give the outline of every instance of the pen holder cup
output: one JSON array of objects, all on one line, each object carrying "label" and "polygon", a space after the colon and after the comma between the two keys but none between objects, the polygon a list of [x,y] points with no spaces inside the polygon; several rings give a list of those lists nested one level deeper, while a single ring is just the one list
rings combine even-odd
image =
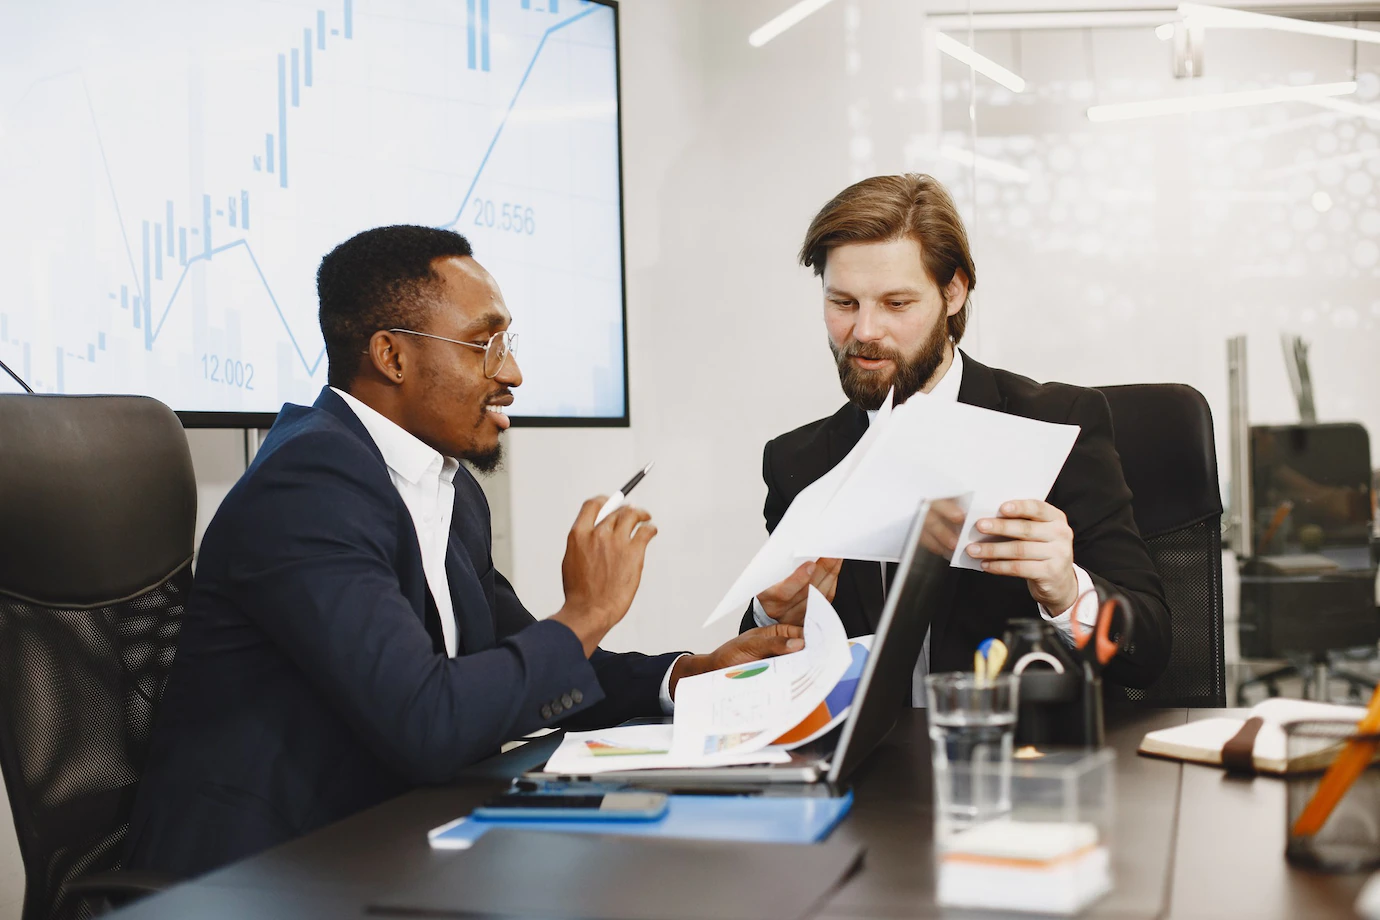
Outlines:
[{"label": "pen holder cup", "polygon": [[1027,661],[1020,675],[1020,702],[1015,741],[1017,747],[1078,747],[1096,750],[1104,745],[1104,724],[1101,680],[1075,656],[1050,623],[1029,619],[1012,619],[1003,638],[1009,650],[1007,662],[1011,670]]},{"label": "pen holder cup", "polygon": [[[1374,759],[1380,748],[1380,734],[1357,734],[1355,722],[1331,720],[1307,720],[1284,725],[1289,771],[1286,777],[1287,795],[1286,859],[1294,865],[1326,872],[1348,873],[1380,868],[1380,764]],[[1328,769],[1349,745],[1368,745],[1366,766],[1344,792],[1318,831],[1308,835],[1295,833],[1299,819],[1324,782]]]},{"label": "pen holder cup", "polygon": [[1095,677],[1089,678],[1079,673],[1061,675],[1051,671],[1026,671],[1021,676],[1021,703],[1016,733],[1016,744],[1022,748],[1075,747],[1094,749],[1103,747],[1103,722],[1101,680]]}]

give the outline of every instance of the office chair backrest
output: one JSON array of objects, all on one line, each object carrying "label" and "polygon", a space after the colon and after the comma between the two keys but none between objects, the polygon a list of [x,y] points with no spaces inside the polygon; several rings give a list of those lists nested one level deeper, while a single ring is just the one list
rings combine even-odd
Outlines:
[{"label": "office chair backrest", "polygon": [[190,453],[179,421],[167,407],[149,397],[0,396],[0,759],[26,873],[23,920],[82,917],[86,907],[63,892],[62,885],[86,874],[117,868],[134,791],[143,767],[152,720],[172,660],[191,575],[196,499]]},{"label": "office chair backrest", "polygon": [[1202,395],[1192,387],[1175,383],[1099,387],[1109,403],[1113,420],[1115,444],[1130,489],[1135,520],[1163,582],[1171,616],[1173,649],[1165,674],[1146,690],[1123,690],[1129,700],[1151,706],[1221,707],[1226,705],[1223,636],[1222,555],[1220,524],[1222,512],[1211,411]]}]

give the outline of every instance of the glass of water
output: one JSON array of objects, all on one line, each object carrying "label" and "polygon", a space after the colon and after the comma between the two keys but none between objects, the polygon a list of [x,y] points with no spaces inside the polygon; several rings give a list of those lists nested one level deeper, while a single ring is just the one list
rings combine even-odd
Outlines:
[{"label": "glass of water", "polygon": [[955,672],[929,675],[925,678],[934,773],[936,817],[943,830],[955,831],[1010,814],[1013,741],[1017,713],[1019,677],[1007,673],[983,679],[972,673]]}]

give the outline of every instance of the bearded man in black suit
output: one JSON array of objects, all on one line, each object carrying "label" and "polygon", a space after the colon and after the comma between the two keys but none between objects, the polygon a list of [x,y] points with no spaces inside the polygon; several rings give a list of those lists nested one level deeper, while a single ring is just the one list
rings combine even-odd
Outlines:
[{"label": "bearded man in black suit", "polygon": [[[1083,625],[1095,621],[1097,602],[1090,589],[1118,592],[1131,602],[1134,625],[1128,646],[1106,667],[1106,680],[1130,687],[1147,687],[1163,672],[1170,655],[1170,616],[1161,583],[1132,517],[1131,498],[1113,442],[1112,416],[1104,397],[1096,390],[1059,383],[1039,383],[1007,371],[986,367],[957,348],[967,322],[975,271],[964,226],[946,189],[931,176],[878,176],[852,185],[826,204],[811,222],[799,259],[822,280],[824,322],[847,402],[834,414],[774,438],[764,448],[763,475],[768,491],[764,511],[768,531],[773,530],[797,495],[838,463],[858,443],[890,388],[898,405],[916,392],[1043,421],[1080,426],[1080,434],[1049,495],[1005,502],[998,517],[979,520],[977,530],[1006,540],[970,544],[965,550],[983,570],[950,569],[950,604],[934,621],[916,670],[913,704],[925,705],[921,679],[926,672],[970,669],[977,644],[987,637],[1001,635],[1009,618],[1044,618],[1068,638],[1075,615]],[[757,596],[741,627],[803,622],[807,586],[812,583],[831,598],[850,636],[874,632],[883,606],[887,569],[879,563],[822,559],[804,563],[790,578]]]}]

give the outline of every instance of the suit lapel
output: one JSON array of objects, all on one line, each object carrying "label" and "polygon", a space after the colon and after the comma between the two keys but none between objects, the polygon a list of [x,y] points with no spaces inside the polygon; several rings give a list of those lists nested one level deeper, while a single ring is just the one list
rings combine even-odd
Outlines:
[{"label": "suit lapel", "polygon": [[865,410],[849,402],[834,418],[834,423],[829,426],[827,435],[828,465],[826,469],[831,469],[844,459],[852,449],[856,446],[868,429],[869,421]]},{"label": "suit lapel", "polygon": [[340,396],[328,386],[322,390],[312,408],[323,410],[334,416],[362,441],[366,444],[387,475],[387,465],[380,450],[355,412]]},{"label": "suit lapel", "polygon": [[[466,545],[452,533],[446,556],[446,571],[459,638],[458,650],[462,653],[469,654],[495,647],[496,641],[489,600]],[[352,408],[329,387],[325,387],[314,404],[315,408],[330,412],[368,446],[387,477],[387,466],[381,452]],[[405,506],[401,516],[407,523],[417,567],[418,581],[424,588],[421,609],[415,610],[430,634],[439,628],[439,612],[422,569],[420,543]],[[468,487],[478,488],[472,479],[461,479],[469,474],[463,468],[457,475],[455,484],[458,497]],[[440,650],[445,648],[437,631],[433,636]],[[464,495],[466,502],[473,499]]]},{"label": "suit lapel", "polygon": [[966,352],[962,352],[962,377],[957,398],[959,402],[979,407],[1006,412],[1006,399],[997,384],[996,376],[990,368],[971,358]]},{"label": "suit lapel", "polygon": [[459,637],[459,653],[471,654],[493,648],[496,643],[493,619],[488,598],[468,553],[460,542],[453,535],[447,547],[446,570]]},{"label": "suit lapel", "polygon": [[328,386],[323,388],[312,407],[328,412],[365,443],[378,462],[384,477],[389,480],[390,492],[396,496],[400,511],[399,519],[403,521],[408,532],[404,539],[410,538],[410,549],[416,565],[414,584],[422,585],[421,606],[417,608],[415,595],[409,596],[409,601],[413,603],[414,611],[432,637],[437,649],[443,652],[444,644],[440,631],[439,614],[422,566],[420,542],[410,515],[401,497],[397,495],[388,472],[387,464],[379,448],[353,409],[333,390]]}]

